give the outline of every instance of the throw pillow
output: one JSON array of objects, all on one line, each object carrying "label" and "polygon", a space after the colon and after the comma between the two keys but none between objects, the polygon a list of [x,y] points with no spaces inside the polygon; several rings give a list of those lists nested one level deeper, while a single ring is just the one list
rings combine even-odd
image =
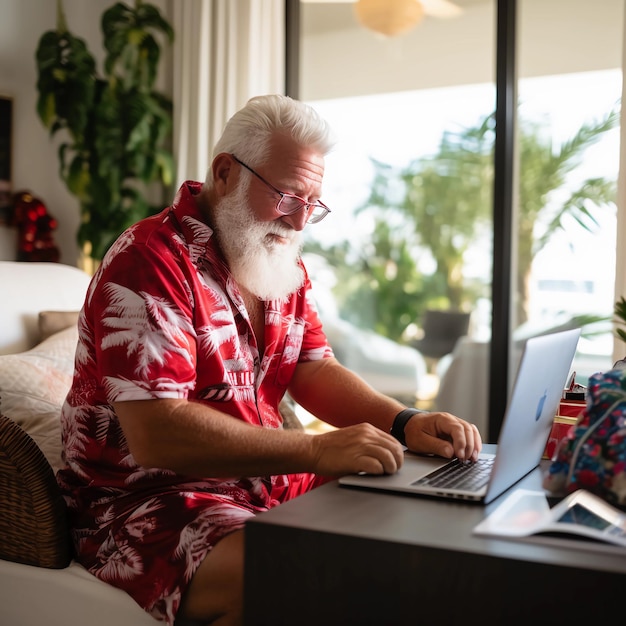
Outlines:
[{"label": "throw pillow", "polygon": [[0,355],[0,412],[18,423],[35,441],[39,446],[55,472],[62,465],[61,454],[61,437],[60,418],[61,408],[71,384],[74,366],[74,355],[78,339],[78,331],[76,325],[53,335],[30,350],[18,354]]},{"label": "throw pillow", "polygon": [[76,326],[79,314],[79,311],[41,311],[38,316],[38,323],[41,342],[54,334],[71,326]]}]

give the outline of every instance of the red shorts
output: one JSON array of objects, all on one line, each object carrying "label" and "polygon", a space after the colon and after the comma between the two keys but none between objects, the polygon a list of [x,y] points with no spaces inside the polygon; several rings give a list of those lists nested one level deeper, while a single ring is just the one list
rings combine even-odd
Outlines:
[{"label": "red shorts", "polygon": [[306,492],[330,480],[310,474],[289,475],[289,484],[275,487],[271,492],[270,506],[260,507],[242,499],[233,498],[227,486],[224,496],[201,491],[175,492],[155,494],[138,504],[137,499],[125,507],[120,502],[101,504],[91,508],[91,521],[100,522],[98,529],[86,528],[84,523],[74,524],[74,536],[78,561],[98,578],[125,591],[145,610],[155,618],[172,626],[183,594],[197,569],[210,550],[226,535],[244,527],[249,518]]}]

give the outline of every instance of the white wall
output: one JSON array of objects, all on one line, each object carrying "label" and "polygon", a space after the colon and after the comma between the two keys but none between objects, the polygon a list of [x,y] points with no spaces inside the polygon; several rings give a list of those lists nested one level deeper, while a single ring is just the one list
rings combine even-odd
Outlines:
[{"label": "white wall", "polygon": [[[39,39],[43,33],[56,27],[56,0],[0,0],[0,94],[13,97],[13,191],[28,190],[42,200],[60,225],[54,233],[55,242],[61,249],[61,262],[71,265],[77,264],[78,254],[76,235],[79,223],[79,208],[77,200],[66,189],[58,173],[57,141],[52,142],[36,113],[36,84],[37,76],[35,54]],[[114,4],[114,0],[63,0],[68,27],[73,34],[86,40],[88,47],[99,62],[103,57],[100,18],[103,12]],[[16,234],[13,229],[0,228],[0,259],[14,258]],[[167,0],[150,0],[163,11]]]}]

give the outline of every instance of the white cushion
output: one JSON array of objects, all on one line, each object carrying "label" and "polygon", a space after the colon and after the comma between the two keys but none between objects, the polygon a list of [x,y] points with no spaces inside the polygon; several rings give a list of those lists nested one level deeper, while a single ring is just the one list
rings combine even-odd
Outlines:
[{"label": "white cushion", "polygon": [[66,569],[48,569],[0,560],[0,585],[2,601],[0,608],[0,625],[9,626],[163,626],[164,622],[157,621],[139,607],[127,593],[96,578],[74,561]]},{"label": "white cushion", "polygon": [[58,263],[16,262],[0,261],[0,354],[18,353],[31,348],[40,341],[38,322],[38,312],[49,310],[62,311],[77,311],[82,307],[90,279],[88,274],[75,267]]},{"label": "white cushion", "polygon": [[74,364],[74,356],[78,338],[77,328],[73,326],[53,335],[30,350],[18,354],[0,355],[0,412],[17,422],[36,442],[55,471],[61,466],[61,440],[60,417],[61,408],[71,384]]}]

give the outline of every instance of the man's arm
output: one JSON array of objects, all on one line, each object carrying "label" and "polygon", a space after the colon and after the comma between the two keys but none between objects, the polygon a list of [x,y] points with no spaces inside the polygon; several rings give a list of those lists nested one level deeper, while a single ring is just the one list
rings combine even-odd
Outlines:
[{"label": "man's arm", "polygon": [[326,358],[320,360],[298,364],[289,387],[289,393],[296,402],[321,420],[336,427],[342,427],[363,422],[368,422],[389,433],[395,416],[406,407],[398,401],[378,392],[360,377],[340,364],[335,358]]},{"label": "man's arm", "polygon": [[136,462],[145,468],[165,468],[181,474],[202,477],[238,477],[303,472],[311,472],[328,476],[336,476],[363,471],[370,473],[394,473],[402,463],[402,448],[389,434],[366,423],[318,435],[314,435],[295,430],[272,429],[251,425],[199,403],[176,399],[149,400],[118,402],[114,406],[130,450]]},{"label": "man's arm", "polygon": [[[376,391],[358,376],[343,366],[334,358],[298,364],[289,391],[293,399],[318,418],[336,427],[342,427],[367,421],[388,434],[398,413],[407,408],[399,402]],[[456,456],[461,459],[476,460],[483,444],[479,432],[474,425],[445,412],[417,414],[408,421],[404,430],[407,447],[414,452],[435,454],[448,458]]]}]

